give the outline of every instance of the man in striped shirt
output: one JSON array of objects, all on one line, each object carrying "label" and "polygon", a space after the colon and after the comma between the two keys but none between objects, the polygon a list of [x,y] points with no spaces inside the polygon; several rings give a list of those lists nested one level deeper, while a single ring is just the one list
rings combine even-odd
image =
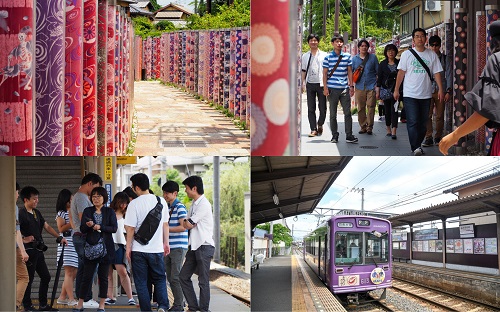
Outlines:
[{"label": "man in striped shirt", "polygon": [[343,110],[345,126],[346,142],[351,143],[355,143],[359,140],[352,133],[352,117],[350,108],[351,98],[354,94],[354,88],[352,80],[352,62],[350,54],[342,52],[342,47],[344,43],[342,36],[335,34],[331,40],[334,50],[325,57],[323,63],[323,93],[327,98],[329,102],[330,116],[330,126],[332,134],[331,143],[337,143],[339,135],[337,121],[337,107],[339,99]]},{"label": "man in striped shirt", "polygon": [[163,196],[169,207],[170,218],[169,223],[169,230],[170,253],[165,258],[167,279],[168,279],[174,298],[174,302],[169,311],[184,311],[183,294],[179,278],[179,274],[188,248],[188,231],[182,226],[183,222],[187,215],[187,211],[186,208],[177,198],[179,190],[179,185],[173,181],[168,181],[162,186]]}]

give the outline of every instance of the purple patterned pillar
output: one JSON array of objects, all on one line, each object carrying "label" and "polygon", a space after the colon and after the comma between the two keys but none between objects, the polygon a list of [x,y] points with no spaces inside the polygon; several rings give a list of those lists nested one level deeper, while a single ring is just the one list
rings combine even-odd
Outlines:
[{"label": "purple patterned pillar", "polygon": [[248,78],[249,74],[248,70],[249,58],[249,28],[244,28],[242,32],[242,62],[241,66],[242,74],[241,81],[242,79],[241,86],[241,107],[240,120],[246,122],[246,116],[248,112],[249,103],[248,98]]},{"label": "purple patterned pillar", "polygon": [[[454,10],[455,18],[455,38],[456,38],[454,58],[455,67],[454,80],[454,126],[453,130],[462,125],[467,117],[467,102],[464,96],[466,92],[467,65],[467,9],[460,8]],[[455,154],[464,154],[466,145],[466,137],[462,137],[458,141]]]},{"label": "purple patterned pillar", "polygon": [[36,23],[36,119],[35,125],[36,147],[36,156],[63,156],[63,138],[64,134],[63,125],[64,81],[64,74],[65,38],[64,30],[65,20],[65,0],[47,0],[43,1],[37,1],[36,6],[37,10]]},{"label": "purple patterned pillar", "polygon": [[[477,80],[481,74],[483,69],[486,64],[486,55],[487,51],[486,44],[486,16],[484,11],[476,12],[476,51],[478,51],[477,56],[476,70],[476,74]],[[476,143],[480,145],[478,150],[484,150],[486,133],[486,127],[480,127],[476,132]]]},{"label": "purple patterned pillar", "polygon": [[[452,65],[452,74],[454,70],[453,66],[454,38],[453,34],[454,34],[453,24],[451,21],[445,24],[445,40],[444,51],[447,57],[446,62]],[[450,100],[445,103],[444,128],[445,134],[452,132],[453,118],[453,108],[454,110],[453,101],[453,97],[451,96]],[[399,43],[399,37],[398,40]]]},{"label": "purple patterned pillar", "polygon": [[83,78],[83,154],[86,156],[97,156],[97,151],[96,147],[97,143],[97,137],[96,133],[97,129],[97,47],[97,0],[84,0],[84,25],[83,48],[84,53]]},{"label": "purple patterned pillar", "polygon": [[35,51],[33,35],[34,27],[34,1],[16,0],[0,0],[0,57],[0,156],[33,156],[35,152],[33,137],[33,97],[35,81],[34,77],[35,67]]}]

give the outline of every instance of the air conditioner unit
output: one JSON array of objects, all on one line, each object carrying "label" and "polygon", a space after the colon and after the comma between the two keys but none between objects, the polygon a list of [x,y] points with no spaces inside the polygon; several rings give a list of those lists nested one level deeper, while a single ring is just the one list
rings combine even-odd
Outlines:
[{"label": "air conditioner unit", "polygon": [[440,1],[430,0],[425,0],[425,11],[441,11],[441,6]]}]

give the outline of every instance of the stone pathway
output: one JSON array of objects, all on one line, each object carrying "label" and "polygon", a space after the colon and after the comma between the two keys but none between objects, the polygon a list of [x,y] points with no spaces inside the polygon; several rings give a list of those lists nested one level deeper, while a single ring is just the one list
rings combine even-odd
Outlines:
[{"label": "stone pathway", "polygon": [[205,156],[250,156],[250,140],[247,132],[237,128],[231,119],[206,103],[195,98],[190,94],[173,87],[163,85],[156,81],[137,81],[134,88],[134,104],[137,116],[137,136],[134,154],[138,156],[151,155]]}]

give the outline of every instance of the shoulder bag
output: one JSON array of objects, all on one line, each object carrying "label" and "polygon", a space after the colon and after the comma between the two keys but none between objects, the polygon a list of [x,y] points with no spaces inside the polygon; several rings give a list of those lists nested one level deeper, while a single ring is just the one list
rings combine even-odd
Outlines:
[{"label": "shoulder bag", "polygon": [[353,81],[354,83],[358,82],[362,75],[364,71],[364,67],[365,67],[370,54],[368,52],[364,60],[363,61],[356,69],[353,73]]},{"label": "shoulder bag", "polygon": [[102,232],[94,231],[88,233],[84,247],[84,257],[89,260],[96,260],[106,257],[107,252],[102,235]]},{"label": "shoulder bag", "polygon": [[421,58],[413,49],[414,48],[410,48],[409,50],[416,58],[424,68],[426,71],[432,83],[434,80],[433,75],[431,73],[429,68]]},{"label": "shoulder bag", "polygon": [[[332,76],[334,72],[337,68],[338,67],[340,62],[342,58],[342,54],[340,54],[338,58],[337,62],[332,70],[328,75],[327,79],[328,79]],[[335,53],[334,51],[333,53]]]},{"label": "shoulder bag", "polygon": [[162,212],[163,206],[161,203],[160,198],[156,195],[157,201],[156,206],[151,210],[150,210],[148,214],[139,228],[137,232],[134,236],[135,240],[142,245],[147,245],[152,238],[156,232],[160,224],[162,217]]}]

